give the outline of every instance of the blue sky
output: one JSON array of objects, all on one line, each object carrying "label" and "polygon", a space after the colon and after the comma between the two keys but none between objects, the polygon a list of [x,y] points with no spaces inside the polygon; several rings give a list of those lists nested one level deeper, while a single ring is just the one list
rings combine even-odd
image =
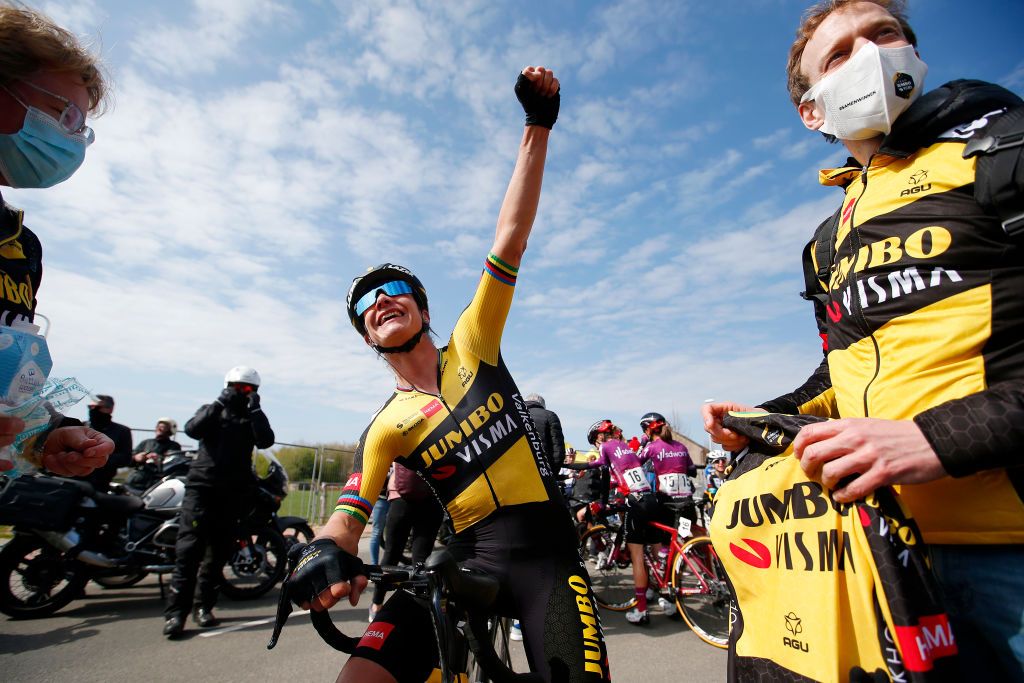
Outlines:
[{"label": "blue sky", "polygon": [[[847,155],[801,127],[785,91],[784,59],[805,2],[788,0],[568,2],[383,2],[219,0],[147,2],[77,0],[37,4],[64,25],[96,41],[115,83],[115,107],[93,123],[98,138],[80,172],[52,191],[8,190],[4,199],[26,209],[26,223],[40,235],[47,254],[38,310],[52,319],[53,376],[75,376],[93,391],[115,395],[117,421],[144,428],[165,414],[183,422],[219,392],[226,369],[244,363],[262,372],[264,406],[281,441],[354,441],[392,387],[391,375],[348,325],[342,299],[353,276],[386,259],[412,267],[429,288],[433,324],[445,340],[475,286],[521,135],[522,113],[511,90],[517,71],[529,63],[553,67],[563,84],[562,112],[552,138],[543,196],[503,343],[505,359],[523,392],[541,392],[577,445],[591,421],[609,416],[633,434],[643,412],[658,410],[700,439],[699,406],[705,398],[762,401],[799,385],[821,358],[809,304],[801,300],[800,247],[840,200],[838,192],[816,185],[817,169],[840,163]],[[1024,94],[1024,2],[917,0],[909,5],[930,87],[964,76],[989,80]]]}]

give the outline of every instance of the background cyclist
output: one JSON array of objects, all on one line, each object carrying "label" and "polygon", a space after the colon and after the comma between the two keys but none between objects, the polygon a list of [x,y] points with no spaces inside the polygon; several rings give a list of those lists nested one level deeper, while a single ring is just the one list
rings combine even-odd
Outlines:
[{"label": "background cyclist", "polygon": [[637,455],[621,437],[622,431],[609,420],[602,420],[593,424],[588,431],[588,442],[598,447],[598,458],[592,462],[566,465],[573,469],[609,468],[615,476],[620,490],[626,497],[627,508],[625,518],[627,546],[630,554],[637,601],[637,605],[626,613],[626,620],[633,624],[642,625],[649,623],[647,600],[648,577],[643,558],[643,549],[646,544],[659,545],[665,541],[665,533],[648,525],[647,521],[665,521],[668,512],[667,523],[671,523],[671,514],[659,504],[643,470],[645,456]]}]

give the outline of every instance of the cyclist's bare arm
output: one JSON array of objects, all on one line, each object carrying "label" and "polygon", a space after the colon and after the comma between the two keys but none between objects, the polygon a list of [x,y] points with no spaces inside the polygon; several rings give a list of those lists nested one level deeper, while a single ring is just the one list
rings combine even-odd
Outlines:
[{"label": "cyclist's bare arm", "polygon": [[[526,125],[515,168],[500,210],[492,253],[513,267],[518,269],[534,222],[540,197],[550,129],[539,125]],[[558,92],[559,84],[552,71],[543,67],[525,67],[522,73],[531,82],[536,93],[548,98],[554,97]]]}]

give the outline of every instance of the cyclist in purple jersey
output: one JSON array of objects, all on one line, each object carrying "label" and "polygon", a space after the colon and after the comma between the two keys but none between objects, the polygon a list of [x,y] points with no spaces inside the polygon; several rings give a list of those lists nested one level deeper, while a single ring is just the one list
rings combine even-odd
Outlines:
[{"label": "cyclist in purple jersey", "polygon": [[640,625],[648,624],[647,597],[648,576],[643,558],[643,547],[648,544],[657,545],[663,542],[663,533],[648,525],[648,521],[664,521],[664,514],[644,473],[643,466],[646,456],[636,454],[621,437],[621,431],[609,420],[601,420],[590,427],[587,440],[598,448],[598,458],[587,463],[565,464],[569,469],[590,469],[607,466],[617,477],[619,490],[626,495],[625,536],[630,555],[638,605],[626,613],[626,620],[633,624]]},{"label": "cyclist in purple jersey", "polygon": [[656,476],[656,489],[658,493],[673,499],[692,497],[693,487],[689,477],[696,474],[696,470],[685,445],[672,439],[671,430],[662,414],[651,412],[641,418],[641,427],[648,441],[642,452],[644,461],[650,461]]}]

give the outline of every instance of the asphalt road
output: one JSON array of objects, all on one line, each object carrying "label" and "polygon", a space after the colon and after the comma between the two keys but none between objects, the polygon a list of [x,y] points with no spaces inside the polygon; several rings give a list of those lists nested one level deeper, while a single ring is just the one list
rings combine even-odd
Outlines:
[{"label": "asphalt road", "polygon": [[[265,650],[276,605],[276,591],[256,601],[236,602],[223,599],[216,612],[223,623],[218,628],[201,631],[190,622],[183,640],[172,642],[161,637],[163,617],[156,578],[149,578],[133,588],[105,589],[91,583],[85,595],[50,618],[16,622],[0,615],[0,678],[5,681],[109,682],[114,681],[183,681],[188,680],[292,682],[333,681],[345,660],[319,640],[304,616],[293,615],[275,651]],[[706,645],[690,632],[682,621],[653,613],[651,626],[640,628],[627,624],[621,614],[604,612],[603,619],[614,681],[653,683],[660,681],[720,681],[725,679],[726,652]],[[345,633],[360,633],[366,624],[366,610],[361,606],[332,609],[336,623]],[[525,671],[521,645],[516,643],[514,654]]]}]

